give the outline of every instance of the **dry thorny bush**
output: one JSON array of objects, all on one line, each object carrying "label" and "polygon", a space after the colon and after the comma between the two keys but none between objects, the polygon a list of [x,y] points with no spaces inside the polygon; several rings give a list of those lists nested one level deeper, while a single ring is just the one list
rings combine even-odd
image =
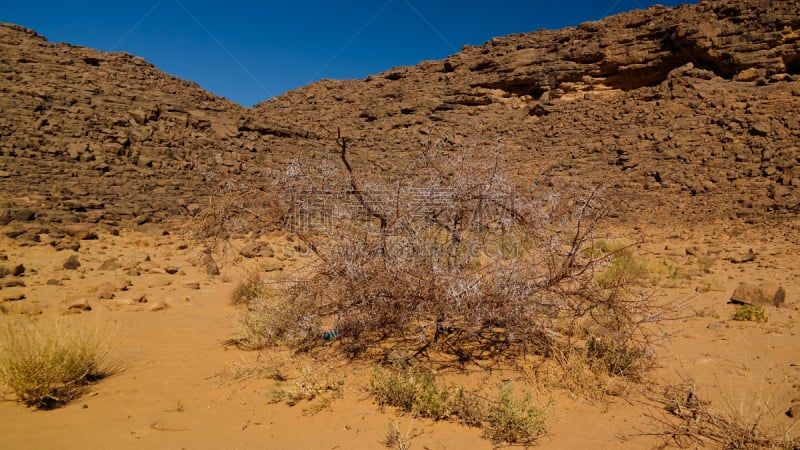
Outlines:
[{"label": "dry thorny bush", "polygon": [[378,354],[402,347],[411,356],[425,355],[433,349],[463,361],[536,353],[547,354],[556,348],[584,347],[616,365],[622,361],[632,367],[609,367],[622,373],[649,360],[653,343],[664,336],[658,325],[669,317],[669,311],[654,302],[650,291],[630,277],[600,277],[619,253],[594,251],[601,223],[608,213],[601,187],[570,184],[545,186],[516,184],[504,173],[511,165],[499,150],[445,148],[443,144],[428,145],[395,178],[372,176],[351,165],[347,138],[338,138],[337,158],[317,160],[297,159],[258,185],[228,181],[199,218],[197,229],[202,239],[219,239],[277,227],[289,231],[315,254],[313,266],[305,268],[297,277],[271,286],[261,285],[245,307],[251,323],[251,345],[282,343],[304,350],[327,343],[320,335],[328,329],[348,355]]},{"label": "dry thorny bush", "polygon": [[658,448],[700,448],[709,443],[725,449],[800,449],[800,442],[790,434],[797,421],[783,430],[774,430],[767,425],[772,408],[768,398],[763,398],[759,395],[743,397],[738,404],[729,398],[727,404],[720,408],[713,408],[710,402],[698,396],[695,386],[690,382],[666,386],[663,394],[654,399],[658,405],[663,405],[663,414],[651,415],[654,423],[662,427],[659,431],[640,434],[645,435],[654,435],[662,439],[662,445]]}]

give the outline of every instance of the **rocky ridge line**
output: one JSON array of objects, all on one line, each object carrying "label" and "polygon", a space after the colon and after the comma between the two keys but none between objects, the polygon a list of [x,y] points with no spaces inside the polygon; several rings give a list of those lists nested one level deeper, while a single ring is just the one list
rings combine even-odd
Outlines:
[{"label": "rocky ridge line", "polygon": [[800,200],[800,15],[793,1],[709,0],[676,8],[654,7],[554,31],[546,30],[494,39],[439,61],[398,68],[361,80],[321,81],[247,109],[203,91],[197,85],[163,74],[139,57],[53,43],[19,26],[0,25],[0,189],[6,202],[0,223],[41,223],[101,222],[111,225],[160,221],[193,213],[222,180],[260,180],[297,154],[319,157],[335,149],[336,129],[352,139],[353,160],[359,169],[376,176],[392,176],[422,146],[501,148],[515,161],[515,177],[542,184],[558,178],[588,183],[605,181],[620,216],[689,223],[719,219],[758,222],[797,216]]}]

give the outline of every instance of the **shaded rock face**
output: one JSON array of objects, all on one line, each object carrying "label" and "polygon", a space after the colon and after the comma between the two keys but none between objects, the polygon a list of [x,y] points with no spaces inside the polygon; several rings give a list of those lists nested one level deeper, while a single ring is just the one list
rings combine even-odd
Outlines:
[{"label": "shaded rock face", "polygon": [[789,1],[706,1],[694,6],[684,6],[673,9],[657,6],[648,10],[621,14],[599,22],[584,23],[576,28],[498,39],[480,49],[481,58],[473,48],[446,61],[454,71],[463,66],[472,71],[485,72],[485,80],[474,82],[476,86],[504,89],[514,94],[526,94],[539,97],[547,92],[553,98],[573,92],[595,88],[630,90],[656,85],[666,80],[671,71],[688,63],[726,79],[732,79],[742,75],[752,77],[789,73],[797,75],[797,5]]},{"label": "shaded rock face", "polygon": [[268,180],[269,171],[300,155],[317,158],[336,148],[337,129],[351,140],[351,159],[358,169],[377,176],[397,174],[420,148],[432,144],[449,150],[465,146],[492,149],[501,147],[514,163],[514,176],[526,181],[546,184],[557,178],[584,184],[606,182],[616,212],[661,220],[705,220],[739,218],[760,222],[800,212],[800,13],[794,0],[711,0],[676,8],[655,7],[555,31],[547,30],[495,39],[439,61],[398,68],[361,80],[324,80],[266,101],[249,110],[203,91],[197,85],[163,74],[142,59],[122,53],[111,54],[47,41],[36,33],[16,26],[0,25],[0,193],[5,200],[3,221],[14,225],[17,211],[30,211],[37,222],[149,223],[188,213],[224,180]]}]

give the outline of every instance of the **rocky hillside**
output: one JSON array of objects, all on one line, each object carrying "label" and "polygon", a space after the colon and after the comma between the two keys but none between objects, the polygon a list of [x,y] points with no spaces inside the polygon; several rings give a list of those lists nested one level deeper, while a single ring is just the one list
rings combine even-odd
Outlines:
[{"label": "rocky hillside", "polygon": [[[123,53],[107,53],[66,44],[53,44],[34,32],[18,26],[0,24],[0,191],[0,223],[38,218],[40,222],[101,222],[108,223],[159,221],[171,215],[185,213],[208,189],[214,174],[240,174],[248,167],[259,167],[269,153],[271,140],[304,135],[288,127],[281,127],[256,118],[246,108],[208,93],[195,84],[164,74],[142,59]],[[249,175],[260,174],[256,168]]]},{"label": "rocky hillside", "polygon": [[320,155],[334,148],[337,129],[352,140],[353,157],[360,170],[390,174],[422,145],[500,147],[516,161],[516,173],[521,179],[543,181],[557,177],[584,183],[605,181],[622,217],[644,212],[655,221],[683,218],[687,221],[733,218],[752,221],[795,217],[800,208],[800,13],[794,0],[709,0],[676,8],[655,7],[555,31],[542,31],[499,38],[444,59],[395,69],[361,80],[321,81],[247,109],[207,93],[194,84],[163,74],[142,59],[122,53],[110,54],[64,44],[52,44],[34,32],[12,25],[0,25],[0,200],[0,223],[104,222],[108,224],[141,223],[193,212],[202,198],[224,178],[256,179],[296,154]]},{"label": "rocky hillside", "polygon": [[541,179],[560,177],[609,182],[622,210],[654,213],[669,220],[682,215],[689,221],[743,216],[750,220],[764,220],[766,213],[798,212],[800,180],[800,12],[795,1],[717,0],[675,8],[655,7],[565,29],[497,38],[478,47],[467,47],[449,58],[396,69],[359,81],[323,81],[260,104],[254,109],[263,117],[293,116],[294,123],[322,135],[339,126],[354,138],[364,155],[380,168],[392,167],[398,156],[432,140],[441,139],[454,145],[474,145],[490,148],[499,145],[518,156],[520,176]]}]

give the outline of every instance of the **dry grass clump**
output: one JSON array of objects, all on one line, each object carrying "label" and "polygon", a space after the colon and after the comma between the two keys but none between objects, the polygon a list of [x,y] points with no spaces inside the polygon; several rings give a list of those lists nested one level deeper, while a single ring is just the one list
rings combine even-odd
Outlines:
[{"label": "dry grass clump", "polygon": [[676,287],[681,285],[685,279],[685,275],[677,265],[665,259],[655,260],[638,255],[635,251],[638,246],[622,241],[599,239],[584,251],[594,257],[607,257],[610,262],[607,266],[598,276],[598,282],[605,285],[611,285],[628,284],[632,286],[655,286]]},{"label": "dry grass clump", "polygon": [[278,373],[277,379],[278,383],[275,388],[271,391],[271,401],[275,403],[280,402],[284,402],[290,406],[294,406],[301,401],[311,401],[321,397],[325,398],[328,401],[323,401],[318,408],[324,408],[334,398],[340,396],[341,392],[341,385],[332,375],[330,368],[315,368],[311,366],[307,366],[303,368],[299,377],[292,379],[288,379],[283,375]]},{"label": "dry grass clump", "polygon": [[7,323],[0,331],[0,378],[14,393],[19,401],[36,408],[49,409],[59,407],[80,396],[88,384],[100,379],[109,374],[110,368],[107,363],[108,347],[92,331],[59,321],[20,321]]},{"label": "dry grass clump", "polygon": [[247,305],[264,296],[267,290],[264,281],[260,278],[258,274],[250,273],[237,285],[232,294],[232,303],[235,305]]},{"label": "dry grass clump", "polygon": [[419,432],[415,428],[410,428],[406,433],[402,433],[398,423],[394,421],[390,422],[385,436],[381,443],[387,448],[394,450],[406,450],[410,449],[412,440],[417,437]]},{"label": "dry grass clump", "polygon": [[667,386],[663,396],[657,400],[664,405],[664,409],[670,416],[653,418],[663,426],[663,430],[654,434],[663,438],[662,448],[672,447],[681,448],[695,448],[704,447],[710,442],[724,449],[737,450],[769,449],[776,450],[792,450],[800,448],[800,440],[791,437],[790,432],[796,423],[782,431],[770,432],[765,425],[771,409],[768,401],[764,401],[761,397],[743,399],[739,406],[729,401],[722,410],[715,408],[708,402],[699,397],[693,385],[689,384]]},{"label": "dry grass clump", "polygon": [[285,345],[298,350],[307,349],[314,345],[319,337],[319,315],[311,298],[304,296],[287,295],[287,286],[280,284],[271,284],[261,283],[256,295],[241,303],[239,311],[240,337],[236,340],[236,344],[244,348],[255,349],[277,344]]},{"label": "dry grass clump", "polygon": [[593,336],[589,339],[586,351],[586,358],[593,363],[596,368],[613,376],[621,377],[625,377],[633,379],[637,378],[647,370],[652,362],[652,358],[645,351],[640,348],[627,346],[612,339]]}]

